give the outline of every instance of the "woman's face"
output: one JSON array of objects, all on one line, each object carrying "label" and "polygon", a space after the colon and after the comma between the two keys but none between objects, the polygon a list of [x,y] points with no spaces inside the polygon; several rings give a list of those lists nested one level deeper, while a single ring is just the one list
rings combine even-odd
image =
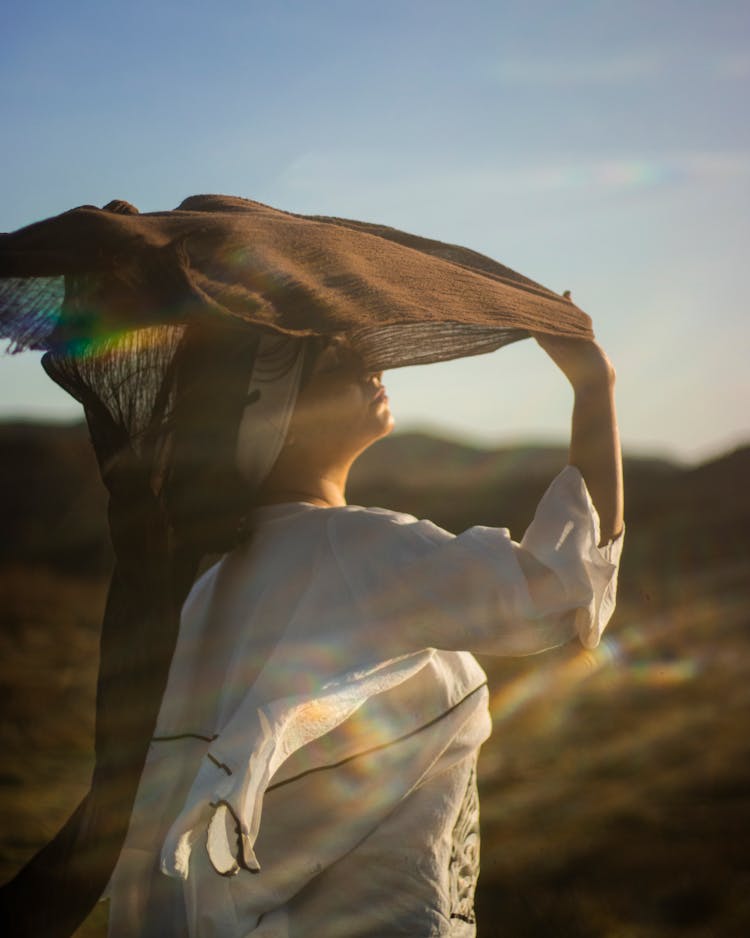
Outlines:
[{"label": "woman's face", "polygon": [[380,373],[367,373],[357,355],[344,342],[334,341],[319,354],[309,379],[299,393],[287,436],[291,444],[312,454],[317,454],[324,460],[353,458],[378,439],[388,434],[395,425]]}]

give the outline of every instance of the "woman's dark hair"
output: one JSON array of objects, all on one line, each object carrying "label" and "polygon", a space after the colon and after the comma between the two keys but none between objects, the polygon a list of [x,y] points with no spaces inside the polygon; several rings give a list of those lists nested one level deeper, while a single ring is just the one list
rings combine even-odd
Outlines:
[{"label": "woman's dark hair", "polygon": [[[248,402],[247,391],[249,377],[255,364],[261,337],[258,331],[245,328],[225,329],[202,332],[184,346],[179,355],[171,469],[162,494],[178,540],[208,554],[228,552],[250,536],[248,519],[254,507],[254,494],[239,473],[236,462],[238,427]],[[328,337],[304,338],[304,358],[300,381],[300,390],[309,382],[320,354],[331,343]],[[292,363],[288,354],[279,358],[279,369],[289,368]]]}]

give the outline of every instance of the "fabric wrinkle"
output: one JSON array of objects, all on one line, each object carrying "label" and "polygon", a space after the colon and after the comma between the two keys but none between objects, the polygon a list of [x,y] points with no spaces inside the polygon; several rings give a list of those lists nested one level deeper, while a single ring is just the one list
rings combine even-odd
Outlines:
[{"label": "fabric wrinkle", "polygon": [[[234,938],[237,934],[372,938],[385,934],[431,934],[465,938],[475,933],[469,901],[478,875],[478,842],[473,840],[478,811],[468,787],[480,746],[490,733],[486,678],[471,651],[527,655],[575,637],[600,636],[609,618],[622,539],[599,549],[594,510],[579,471],[569,466],[550,484],[521,543],[513,542],[507,529],[472,528],[457,536],[403,513],[352,506],[321,508],[294,503],[261,509],[255,545],[228,555],[196,585],[196,596],[186,604],[174,667],[164,705],[172,729],[189,729],[181,722],[194,712],[179,675],[195,673],[192,657],[208,629],[215,637],[213,673],[226,679],[205,714],[217,738],[192,745],[159,830],[151,832],[151,850],[162,854],[162,867],[185,891],[188,936]],[[144,775],[132,831],[150,785],[160,786],[158,767],[169,763],[164,750],[185,743],[161,741]],[[112,893],[146,893],[144,866],[124,864]],[[263,661],[249,687],[233,663],[246,654],[258,654]],[[215,870],[236,868],[236,876],[222,876]],[[264,639],[262,631],[269,619],[276,623]],[[380,893],[376,912],[364,913]],[[240,623],[249,645],[237,640]],[[205,842],[213,818],[212,847]]]}]

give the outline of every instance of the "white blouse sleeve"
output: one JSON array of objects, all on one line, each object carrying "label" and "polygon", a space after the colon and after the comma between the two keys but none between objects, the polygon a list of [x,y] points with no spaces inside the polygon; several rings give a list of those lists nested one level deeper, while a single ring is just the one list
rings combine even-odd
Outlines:
[{"label": "white blouse sleeve", "polygon": [[567,601],[575,612],[575,633],[586,648],[595,648],[615,609],[619,565],[624,536],[624,528],[617,537],[600,547],[600,520],[580,471],[575,466],[568,466],[554,480],[539,505],[533,521],[522,538],[520,548],[554,573],[565,586]]},{"label": "white blouse sleeve", "polygon": [[475,526],[456,537],[428,522],[388,512],[362,512],[339,516],[332,528],[331,538],[337,558],[379,651],[391,655],[428,647],[501,655],[529,655],[564,643],[577,635],[586,648],[596,647],[614,609],[623,533],[604,547],[599,547],[599,519],[579,469],[569,465],[554,479],[539,503],[534,519],[519,543],[512,540],[508,529]]}]

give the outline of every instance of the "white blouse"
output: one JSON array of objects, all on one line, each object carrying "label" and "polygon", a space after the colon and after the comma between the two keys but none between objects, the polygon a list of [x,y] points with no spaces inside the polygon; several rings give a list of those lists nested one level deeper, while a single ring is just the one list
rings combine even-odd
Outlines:
[{"label": "white blouse", "polygon": [[577,638],[595,648],[614,608],[622,536],[599,549],[599,520],[580,472],[569,465],[549,486],[520,544],[505,529],[474,527],[458,536],[402,513],[351,506],[325,509],[302,503],[262,507],[257,513],[255,538],[225,557],[198,580],[186,602],[167,687],[122,854],[110,884],[110,935],[282,938],[474,936],[473,894],[479,869],[475,757],[490,731],[486,678],[471,652],[526,656]]}]

